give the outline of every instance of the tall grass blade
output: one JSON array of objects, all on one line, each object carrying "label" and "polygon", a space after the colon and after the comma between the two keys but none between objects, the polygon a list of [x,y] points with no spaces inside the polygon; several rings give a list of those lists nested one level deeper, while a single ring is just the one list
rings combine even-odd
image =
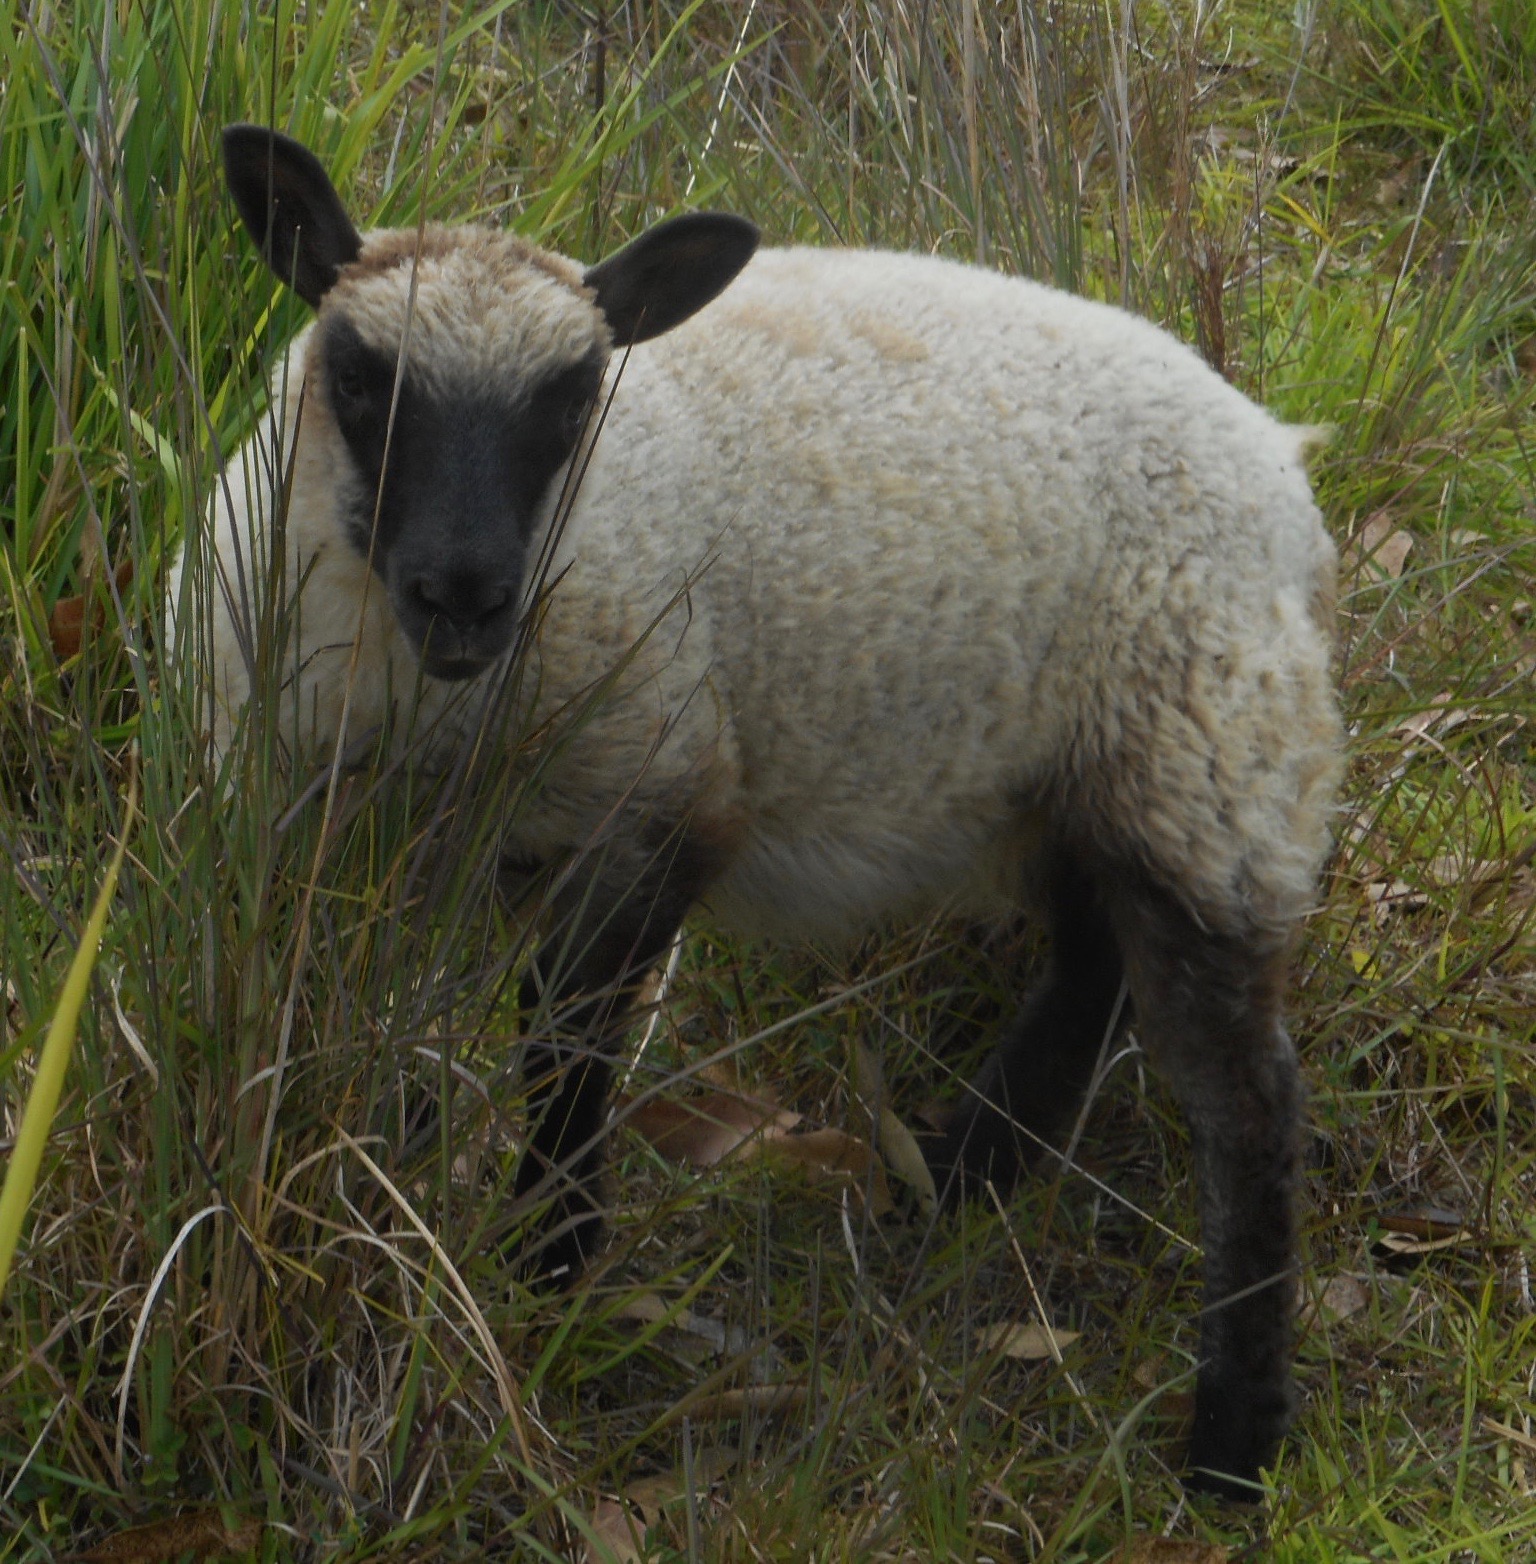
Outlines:
[{"label": "tall grass blade", "polygon": [[121,833],[59,996],[39,1056],[36,1074],[26,1102],[0,1194],[0,1297],[4,1291],[68,1069],[78,1026],[137,809],[137,775],[131,778]]}]

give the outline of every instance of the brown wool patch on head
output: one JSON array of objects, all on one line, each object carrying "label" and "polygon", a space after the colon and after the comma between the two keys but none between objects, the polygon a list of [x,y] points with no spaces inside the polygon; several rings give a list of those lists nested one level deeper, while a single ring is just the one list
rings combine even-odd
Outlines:
[{"label": "brown wool patch on head", "polygon": [[381,352],[392,356],[408,335],[409,373],[428,394],[474,393],[518,400],[541,378],[612,347],[608,329],[576,264],[514,236],[474,225],[429,225],[423,229],[382,230],[366,235],[360,257],[344,269],[322,305],[322,315],[344,314],[364,339]]},{"label": "brown wool patch on head", "polygon": [[345,283],[365,276],[387,273],[416,259],[423,261],[436,260],[463,243],[473,231],[463,228],[451,228],[440,225],[428,225],[422,229],[379,230],[365,235],[360,256],[341,270],[339,281]]},{"label": "brown wool patch on head", "polygon": [[414,262],[440,260],[455,253],[471,256],[492,271],[510,266],[532,266],[579,292],[583,289],[581,270],[572,261],[544,250],[518,236],[474,224],[449,225],[429,224],[424,227],[378,230],[365,235],[360,256],[341,271],[342,280],[371,273],[383,273]]}]

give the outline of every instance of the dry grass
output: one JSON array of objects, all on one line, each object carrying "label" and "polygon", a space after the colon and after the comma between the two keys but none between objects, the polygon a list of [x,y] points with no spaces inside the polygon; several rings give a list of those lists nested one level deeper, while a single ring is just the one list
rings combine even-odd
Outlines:
[{"label": "dry grass", "polygon": [[[0,128],[7,290],[0,298],[0,603],[0,1077],[6,1137],[121,816],[128,756],[137,750],[143,797],[77,1058],[0,1328],[0,1560],[183,1558],[228,1551],[262,1559],[1102,1560],[1149,1533],[1290,1561],[1516,1559],[1536,1541],[1536,1123],[1532,576],[1536,29],[1522,0],[1344,0],[1332,6],[877,0],[499,6],[447,37],[436,7],[314,5],[245,24],[206,1],[21,9],[9,25]],[[195,754],[188,697],[156,650],[165,561],[249,419],[259,369],[295,325],[231,229],[211,148],[224,120],[270,116],[320,147],[364,211],[503,219],[590,257],[680,203],[741,209],[775,238],[935,248],[1123,302],[1168,325],[1285,417],[1333,426],[1317,484],[1347,565],[1338,644],[1353,756],[1332,868],[1298,963],[1292,1010],[1313,1088],[1303,1415],[1261,1514],[1188,1505],[1173,1474],[1190,1380],[1197,1260],[1182,1126],[1133,1051],[1119,1057],[1090,1110],[1078,1173],[955,1224],[872,1216],[858,1189],[747,1157],[700,1175],[618,1134],[614,1244],[579,1295],[551,1300],[513,1287],[497,1257],[515,1165],[517,1021],[506,992],[522,948],[486,893],[485,813],[357,778],[296,808],[271,735],[253,734],[226,792]],[[951,1091],[1035,957],[1030,935],[927,928],[843,956],[758,953],[695,936],[632,1085],[642,1091],[678,1073],[742,1082],[818,1122],[866,1132],[849,1061],[855,1039],[873,1047],[904,1119]],[[402,1146],[409,1093],[446,1086],[452,1051],[463,1055],[452,1141]],[[1019,1319],[1081,1332],[1057,1360],[1014,1360],[980,1345],[984,1326]],[[60,658],[48,635],[59,601],[86,594],[83,645]],[[650,1530],[645,1552],[624,1552],[618,1500]]]}]

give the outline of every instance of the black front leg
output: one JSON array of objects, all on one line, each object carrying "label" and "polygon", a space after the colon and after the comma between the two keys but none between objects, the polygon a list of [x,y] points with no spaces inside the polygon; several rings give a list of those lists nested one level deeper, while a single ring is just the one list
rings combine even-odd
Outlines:
[{"label": "black front leg", "polygon": [[713,861],[683,829],[647,853],[621,854],[611,850],[556,898],[554,929],[540,947],[521,989],[522,1014],[540,1019],[525,1065],[532,1130],[514,1185],[519,1205],[547,1203],[524,1250],[525,1269],[535,1280],[566,1286],[577,1278],[600,1242],[602,1141],[612,1058],[633,1015],[639,989],[708,883]]}]

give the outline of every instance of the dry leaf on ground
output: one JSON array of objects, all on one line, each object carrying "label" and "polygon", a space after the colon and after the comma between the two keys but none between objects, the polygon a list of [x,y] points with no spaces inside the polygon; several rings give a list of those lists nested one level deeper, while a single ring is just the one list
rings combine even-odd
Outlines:
[{"label": "dry leaf on ground", "polygon": [[1428,738],[1432,741],[1445,738],[1451,731],[1469,721],[1487,721],[1487,712],[1451,705],[1449,692],[1440,692],[1419,710],[1396,725],[1392,731],[1410,740]]},{"label": "dry leaf on ground", "polygon": [[[49,616],[48,629],[55,655],[61,663],[78,654],[82,643],[87,603],[86,594],[57,600]],[[114,572],[114,580],[119,595],[126,590],[133,578],[134,564],[130,558],[119,565]],[[105,621],[105,609],[99,599],[92,614],[92,625],[98,627]]]},{"label": "dry leaf on ground", "polygon": [[1118,1551],[1108,1557],[1102,1564],[1227,1564],[1228,1550],[1222,1544],[1164,1537],[1136,1536],[1127,1540]]},{"label": "dry leaf on ground", "polygon": [[[657,1525],[664,1513],[686,1497],[688,1488],[684,1474],[675,1470],[637,1479],[627,1484],[618,1496],[599,1499],[589,1522],[596,1540],[589,1536],[584,1553],[585,1564],[634,1564],[645,1556],[644,1541],[649,1529]],[[694,1494],[703,1494],[720,1476],[738,1466],[740,1454],[733,1446],[699,1449],[693,1463]]]},{"label": "dry leaf on ground", "polygon": [[657,1523],[664,1509],[685,1493],[683,1477],[676,1471],[638,1479],[626,1485],[620,1497],[601,1499],[594,1510],[591,1523],[596,1542],[589,1538],[585,1552],[586,1564],[635,1564],[644,1557],[643,1543],[648,1529]]},{"label": "dry leaf on ground", "polygon": [[1442,854],[1431,858],[1421,866],[1423,874],[1431,883],[1444,888],[1462,887],[1472,891],[1496,884],[1509,873],[1509,863],[1502,859],[1466,858],[1453,854]]},{"label": "dry leaf on ground", "polygon": [[1400,578],[1415,540],[1409,532],[1394,527],[1393,519],[1388,512],[1379,512],[1368,519],[1343,551],[1340,568],[1346,579],[1356,575],[1378,582]]},{"label": "dry leaf on ground", "polygon": [[1305,1328],[1317,1322],[1336,1323],[1347,1319],[1368,1305],[1369,1293],[1365,1285],[1356,1277],[1344,1274],[1338,1274],[1330,1278],[1315,1297],[1308,1291],[1303,1295],[1300,1325]]},{"label": "dry leaf on ground", "polygon": [[802,1167],[810,1177],[843,1180],[868,1197],[872,1214],[878,1217],[888,1214],[894,1207],[883,1165],[867,1144],[845,1131],[825,1128],[810,1131],[765,1136],[760,1144],[762,1155]]},{"label": "dry leaf on ground", "polygon": [[1379,1213],[1376,1219],[1383,1230],[1388,1232],[1422,1240],[1432,1241],[1458,1237],[1466,1233],[1466,1224],[1457,1211],[1432,1205],[1424,1205],[1412,1208]]},{"label": "dry leaf on ground", "polygon": [[88,1550],[69,1556],[77,1564],[163,1564],[191,1553],[200,1561],[253,1551],[259,1544],[264,1523],[247,1517],[227,1520],[218,1509],[203,1509],[120,1531]]},{"label": "dry leaf on ground", "polygon": [[884,1161],[895,1178],[915,1192],[919,1210],[925,1218],[937,1211],[938,1195],[932,1171],[913,1132],[890,1109],[883,1109],[881,1117],[879,1136],[879,1146]]},{"label": "dry leaf on ground", "polygon": [[633,1103],[620,1100],[618,1120],[646,1140],[664,1159],[687,1166],[708,1167],[718,1164],[756,1136],[769,1133],[786,1134],[800,1122],[800,1116],[766,1100],[737,1092],[715,1091],[699,1097],[678,1100],[656,1097]]},{"label": "dry leaf on ground", "polygon": [[686,1417],[693,1423],[739,1419],[749,1411],[758,1415],[771,1415],[798,1409],[808,1400],[808,1386],[799,1382],[783,1382],[700,1392],[687,1396],[670,1409],[662,1421],[668,1425]]},{"label": "dry leaf on ground", "polygon": [[1404,1256],[1426,1255],[1446,1250],[1477,1245],[1479,1241],[1476,1234],[1466,1226],[1457,1213],[1433,1207],[1424,1207],[1413,1210],[1379,1214],[1377,1220],[1382,1232],[1376,1243],[1377,1250],[1391,1255]]},{"label": "dry leaf on ground", "polygon": [[[1172,1369],[1164,1354],[1155,1354],[1138,1362],[1132,1370],[1131,1381],[1144,1394],[1157,1396],[1151,1407],[1151,1415],[1162,1423],[1175,1426],[1188,1423],[1194,1412],[1193,1371]],[[1171,1388],[1181,1380],[1186,1388]]]},{"label": "dry leaf on ground", "polygon": [[734,1154],[762,1155],[799,1166],[813,1177],[828,1177],[849,1182],[862,1193],[867,1190],[874,1215],[886,1215],[894,1207],[882,1164],[865,1142],[845,1131],[830,1128],[801,1130],[801,1116],[760,1098],[722,1091],[682,1100],[652,1098],[634,1104],[620,1103],[621,1121],[645,1138],[664,1158],[681,1164],[700,1168],[713,1166]]},{"label": "dry leaf on ground", "polygon": [[619,1499],[605,1498],[600,1500],[591,1517],[592,1536],[588,1538],[585,1551],[586,1564],[637,1564],[643,1557],[643,1542],[649,1522],[642,1506],[636,1506]]},{"label": "dry leaf on ground", "polygon": [[1421,891],[1417,891],[1403,879],[1398,878],[1390,881],[1373,881],[1366,885],[1365,892],[1371,911],[1372,922],[1379,926],[1394,912],[1419,910],[1428,905],[1428,895]]},{"label": "dry leaf on ground", "polygon": [[1050,1328],[1034,1321],[1016,1323],[1002,1322],[986,1327],[978,1332],[977,1345],[984,1352],[1000,1350],[1004,1356],[1023,1361],[1053,1360],[1059,1358],[1061,1350],[1079,1339],[1081,1332]]},{"label": "dry leaf on ground", "polygon": [[872,1119],[876,1146],[885,1165],[896,1178],[915,1192],[919,1210],[926,1217],[937,1210],[938,1199],[935,1181],[915,1135],[888,1105],[882,1070],[876,1057],[863,1043],[855,1042],[854,1049],[856,1089]]},{"label": "dry leaf on ground", "polygon": [[745,1351],[745,1340],[738,1328],[729,1330],[723,1323],[671,1302],[654,1291],[644,1291],[627,1298],[617,1312],[617,1317],[645,1324],[662,1324],[703,1341],[717,1354]]}]

